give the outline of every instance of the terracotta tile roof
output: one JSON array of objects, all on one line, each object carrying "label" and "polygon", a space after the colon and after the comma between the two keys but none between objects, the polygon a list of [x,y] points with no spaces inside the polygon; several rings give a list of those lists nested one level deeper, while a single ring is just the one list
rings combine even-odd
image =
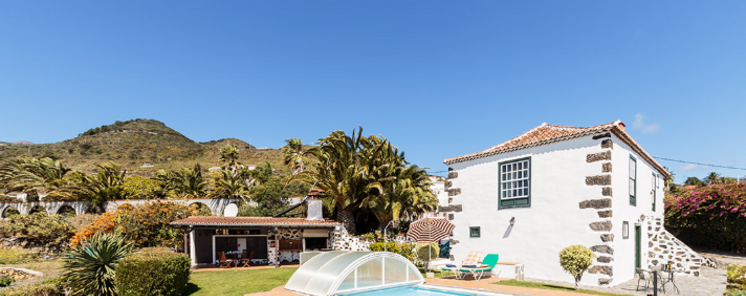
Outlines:
[{"label": "terracotta tile roof", "polygon": [[671,175],[658,163],[627,134],[625,130],[625,124],[618,120],[614,122],[588,127],[578,127],[553,125],[545,123],[522,134],[514,138],[485,150],[479,152],[451,158],[445,159],[444,163],[448,165],[472,160],[524,149],[553,143],[593,135],[599,135],[607,132],[612,133],[618,137],[640,155],[649,163],[665,176]]},{"label": "terracotta tile roof", "polygon": [[307,220],[304,218],[288,218],[282,217],[278,218],[268,217],[228,217],[206,216],[194,216],[186,218],[169,223],[176,226],[197,225],[209,226],[211,225],[224,226],[310,226],[333,227],[341,224],[340,223],[332,220]]}]

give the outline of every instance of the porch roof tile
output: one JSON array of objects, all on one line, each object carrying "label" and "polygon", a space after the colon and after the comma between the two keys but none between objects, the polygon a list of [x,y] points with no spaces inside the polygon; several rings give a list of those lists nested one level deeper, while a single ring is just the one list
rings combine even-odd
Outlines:
[{"label": "porch roof tile", "polygon": [[213,225],[220,226],[305,226],[328,227],[333,227],[341,224],[339,222],[327,219],[325,220],[307,220],[304,218],[294,218],[280,217],[276,218],[270,217],[228,217],[206,216],[192,216],[187,218],[175,221],[170,223],[171,225],[180,226],[196,225],[209,226]]}]

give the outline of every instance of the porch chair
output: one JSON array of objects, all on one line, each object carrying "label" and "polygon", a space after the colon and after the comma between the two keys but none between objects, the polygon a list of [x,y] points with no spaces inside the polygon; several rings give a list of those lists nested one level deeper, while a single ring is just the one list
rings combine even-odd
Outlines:
[{"label": "porch chair", "polygon": [[642,291],[646,291],[648,289],[649,285],[652,280],[652,276],[654,276],[655,275],[641,268],[636,268],[636,273],[638,277],[638,281],[636,291],[639,291],[640,284],[640,280],[645,282],[644,290]]},{"label": "porch chair", "polygon": [[[446,264],[446,267],[441,267],[441,272],[445,277],[447,273],[454,273],[456,279],[460,279],[464,277],[463,276],[460,271],[459,267],[453,264]],[[465,265],[473,265],[477,264],[482,253],[481,251],[471,251],[467,256],[465,260],[462,262],[462,266]]]},{"label": "porch chair", "polygon": [[[491,273],[497,263],[499,259],[499,254],[488,254],[481,263],[481,265],[462,265],[462,269],[458,270],[463,274],[462,278],[467,275],[471,275],[478,281],[487,273]],[[498,277],[501,271],[501,269],[498,273]]]},{"label": "porch chair", "polygon": [[234,261],[233,259],[227,259],[225,255],[225,252],[217,252],[219,264],[218,268],[227,267],[225,268],[230,268]]},{"label": "porch chair", "polygon": [[242,263],[241,267],[250,267],[251,265],[251,261],[254,255],[254,251],[251,251],[248,257],[239,259],[239,262]]}]

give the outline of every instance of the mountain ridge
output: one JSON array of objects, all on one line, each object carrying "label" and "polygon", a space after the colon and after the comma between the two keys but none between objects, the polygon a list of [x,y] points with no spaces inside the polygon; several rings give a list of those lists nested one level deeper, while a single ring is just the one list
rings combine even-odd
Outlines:
[{"label": "mountain ridge", "polygon": [[65,165],[75,169],[93,171],[97,164],[113,161],[130,170],[143,170],[142,165],[147,162],[155,167],[143,169],[149,171],[160,169],[175,169],[199,164],[203,167],[219,166],[219,152],[222,147],[229,144],[236,146],[240,152],[239,160],[247,164],[262,164],[267,162],[279,168],[281,161],[281,154],[278,149],[256,149],[244,141],[236,138],[227,138],[205,142],[196,142],[157,120],[139,118],[125,121],[117,121],[112,124],[89,129],[73,138],[54,143],[24,145],[0,142],[0,162],[19,157],[48,157],[62,161]]}]

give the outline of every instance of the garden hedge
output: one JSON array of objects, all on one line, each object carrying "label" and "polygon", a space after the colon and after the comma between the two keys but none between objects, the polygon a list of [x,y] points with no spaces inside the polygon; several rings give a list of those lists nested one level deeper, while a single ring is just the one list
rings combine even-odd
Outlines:
[{"label": "garden hedge", "polygon": [[117,290],[119,296],[159,295],[168,296],[172,295],[177,296],[182,294],[189,280],[191,262],[189,257],[183,254],[175,253],[166,248],[145,248],[126,257],[120,261],[116,269],[116,279],[115,279]]}]

